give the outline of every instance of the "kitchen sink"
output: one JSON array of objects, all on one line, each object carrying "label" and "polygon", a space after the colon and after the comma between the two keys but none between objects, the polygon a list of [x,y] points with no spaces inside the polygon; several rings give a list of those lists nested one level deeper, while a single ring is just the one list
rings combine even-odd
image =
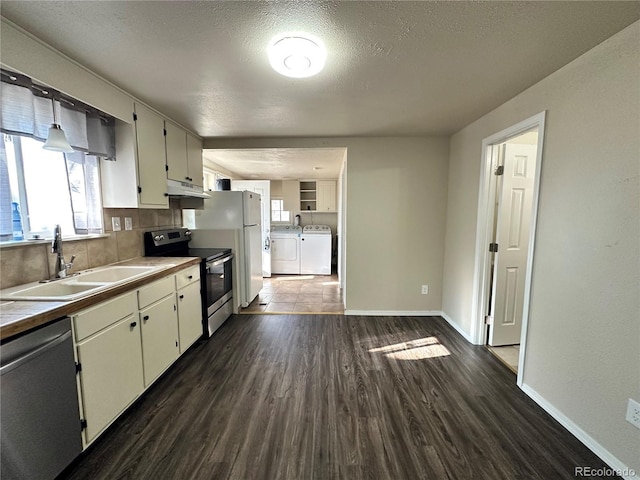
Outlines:
[{"label": "kitchen sink", "polygon": [[151,272],[157,269],[159,267],[147,266],[115,266],[83,273],[76,277],[78,282],[98,282],[113,283],[131,279]]},{"label": "kitchen sink", "polygon": [[79,299],[111,286],[129,281],[164,267],[150,266],[112,266],[80,273],[68,278],[56,280],[45,283],[36,283],[0,291],[0,300],[61,301],[70,301]]},{"label": "kitchen sink", "polygon": [[61,301],[70,301],[90,294],[111,284],[101,282],[82,283],[75,279],[71,280],[60,280],[49,283],[37,285],[22,289],[14,290],[8,293],[2,293],[2,300],[28,300]]}]

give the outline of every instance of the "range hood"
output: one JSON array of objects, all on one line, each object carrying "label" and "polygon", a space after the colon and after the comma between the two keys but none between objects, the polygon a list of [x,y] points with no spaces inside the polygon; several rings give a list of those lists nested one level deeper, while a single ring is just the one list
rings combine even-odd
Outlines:
[{"label": "range hood", "polygon": [[181,182],[173,180],[168,180],[167,187],[167,192],[169,196],[174,197],[184,197],[201,198],[206,199],[211,198],[207,194],[203,192],[202,188],[189,183]]}]

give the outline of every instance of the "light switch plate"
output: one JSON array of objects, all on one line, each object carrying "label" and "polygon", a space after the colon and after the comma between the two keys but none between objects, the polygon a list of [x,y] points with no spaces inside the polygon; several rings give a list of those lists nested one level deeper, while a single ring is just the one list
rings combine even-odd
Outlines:
[{"label": "light switch plate", "polygon": [[121,231],[121,224],[120,217],[112,217],[112,227],[113,231]]},{"label": "light switch plate", "polygon": [[130,217],[124,217],[125,225],[125,230],[132,230],[132,218]]}]

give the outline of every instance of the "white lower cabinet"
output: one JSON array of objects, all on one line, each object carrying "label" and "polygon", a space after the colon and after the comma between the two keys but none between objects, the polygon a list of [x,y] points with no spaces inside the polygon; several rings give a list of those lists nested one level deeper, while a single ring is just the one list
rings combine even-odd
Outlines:
[{"label": "white lower cabinet", "polygon": [[170,295],[140,311],[139,316],[142,326],[142,344],[145,388],[147,387],[178,358],[179,350],[177,311],[174,292]]},{"label": "white lower cabinet", "polygon": [[[130,404],[137,398],[144,389],[142,351],[140,339],[140,326],[138,322],[135,301],[135,291],[86,310],[73,316],[76,340],[81,332],[82,338],[76,342],[76,353],[80,371],[78,377],[81,406],[85,423],[84,436],[85,445],[89,444]],[[124,312],[130,312],[123,318],[112,318],[112,322],[105,327],[104,322],[96,321],[106,316],[107,312]],[[94,330],[87,329],[86,325],[92,325]]]},{"label": "white lower cabinet", "polygon": [[178,290],[177,294],[178,298],[178,311],[179,331],[180,353],[184,352],[198,339],[202,336],[203,332],[202,314],[200,288],[200,282],[198,281]]},{"label": "white lower cabinet", "polygon": [[112,299],[90,307],[71,316],[78,373],[78,387],[85,448],[91,443],[175,361],[202,333],[202,320],[200,291],[199,266],[194,266]]}]

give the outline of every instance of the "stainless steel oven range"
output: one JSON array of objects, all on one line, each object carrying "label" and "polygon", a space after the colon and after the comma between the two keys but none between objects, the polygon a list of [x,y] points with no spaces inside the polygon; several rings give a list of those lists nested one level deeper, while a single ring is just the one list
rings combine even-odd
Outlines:
[{"label": "stainless steel oven range", "polygon": [[199,257],[201,261],[200,265],[203,326],[203,337],[208,338],[233,314],[232,287],[232,262],[233,256],[231,248],[189,248],[189,242],[191,238],[191,232],[185,227],[144,232],[144,256],[161,257]]}]

